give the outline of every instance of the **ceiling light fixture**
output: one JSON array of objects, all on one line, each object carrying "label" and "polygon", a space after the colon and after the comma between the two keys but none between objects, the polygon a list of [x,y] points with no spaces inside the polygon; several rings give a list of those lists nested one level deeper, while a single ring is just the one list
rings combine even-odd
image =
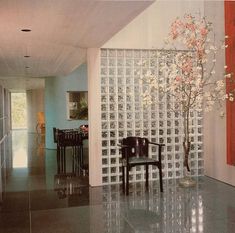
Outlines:
[{"label": "ceiling light fixture", "polygon": [[24,28],[26,29],[21,29],[22,32],[31,32],[31,29],[28,29]]},{"label": "ceiling light fixture", "polygon": [[31,68],[27,66],[24,68],[28,69]]},{"label": "ceiling light fixture", "polygon": [[26,58],[27,58],[31,57],[28,55],[23,56]]}]

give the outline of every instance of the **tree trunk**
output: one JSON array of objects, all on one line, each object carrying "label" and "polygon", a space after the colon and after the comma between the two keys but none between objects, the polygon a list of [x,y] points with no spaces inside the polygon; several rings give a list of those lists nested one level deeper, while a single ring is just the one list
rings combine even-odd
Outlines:
[{"label": "tree trunk", "polygon": [[191,143],[187,137],[187,139],[185,138],[183,143],[184,153],[184,160],[183,164],[185,168],[186,166],[188,172],[189,171],[190,171],[188,160],[189,159],[190,147]]},{"label": "tree trunk", "polygon": [[187,108],[187,110],[184,115],[184,139],[183,143],[184,153],[184,160],[183,164],[185,168],[186,167],[188,172],[190,171],[188,159],[189,159],[190,149],[191,145],[189,133],[189,108]]}]

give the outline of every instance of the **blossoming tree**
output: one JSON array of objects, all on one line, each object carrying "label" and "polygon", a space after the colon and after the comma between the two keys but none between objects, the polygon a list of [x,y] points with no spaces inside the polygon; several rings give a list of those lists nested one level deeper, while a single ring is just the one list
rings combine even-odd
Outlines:
[{"label": "blossoming tree", "polygon": [[[220,81],[216,76],[215,67],[217,54],[219,47],[215,45],[212,24],[204,17],[197,19],[188,13],[182,19],[178,18],[171,24],[171,29],[167,39],[166,38],[166,43],[175,49],[174,62],[163,62],[159,65],[157,74],[153,74],[150,70],[140,80],[145,87],[142,94],[143,105],[148,106],[156,101],[153,93],[157,91],[165,95],[169,99],[175,103],[170,106],[170,111],[176,112],[181,115],[183,124],[183,140],[184,158],[183,163],[189,172],[190,171],[189,162],[189,157],[191,145],[190,129],[190,125],[192,122],[191,113],[196,111],[201,112],[203,108],[206,112],[210,111],[217,106],[219,107],[226,98],[230,101],[234,100],[233,92],[226,95],[225,90],[225,82],[224,78],[232,79],[232,74],[224,74]],[[227,47],[223,42],[222,49]],[[175,50],[176,46],[182,50]],[[213,40],[210,39],[211,36]]]}]

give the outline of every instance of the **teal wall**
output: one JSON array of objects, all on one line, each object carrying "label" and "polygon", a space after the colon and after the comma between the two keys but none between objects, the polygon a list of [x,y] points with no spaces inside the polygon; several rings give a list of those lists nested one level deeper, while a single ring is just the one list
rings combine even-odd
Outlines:
[{"label": "teal wall", "polygon": [[78,128],[82,124],[87,124],[87,121],[77,120],[67,120],[66,94],[67,91],[88,91],[87,80],[87,65],[83,64],[70,74],[66,76],[58,77],[50,77],[46,78],[45,83],[45,108],[46,130],[46,149],[55,149],[56,145],[53,140],[53,127],[62,129],[69,128]]}]

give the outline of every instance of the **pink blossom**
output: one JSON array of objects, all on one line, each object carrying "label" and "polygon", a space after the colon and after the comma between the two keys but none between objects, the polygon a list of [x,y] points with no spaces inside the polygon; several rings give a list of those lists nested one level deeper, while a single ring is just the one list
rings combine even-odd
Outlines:
[{"label": "pink blossom", "polygon": [[190,30],[193,31],[195,31],[196,27],[195,24],[191,23],[186,23],[185,27]]},{"label": "pink blossom", "polygon": [[200,33],[202,36],[206,36],[208,34],[208,30],[206,28],[202,28],[200,29]]},{"label": "pink blossom", "polygon": [[182,80],[181,76],[176,76],[175,80],[179,82]]}]

